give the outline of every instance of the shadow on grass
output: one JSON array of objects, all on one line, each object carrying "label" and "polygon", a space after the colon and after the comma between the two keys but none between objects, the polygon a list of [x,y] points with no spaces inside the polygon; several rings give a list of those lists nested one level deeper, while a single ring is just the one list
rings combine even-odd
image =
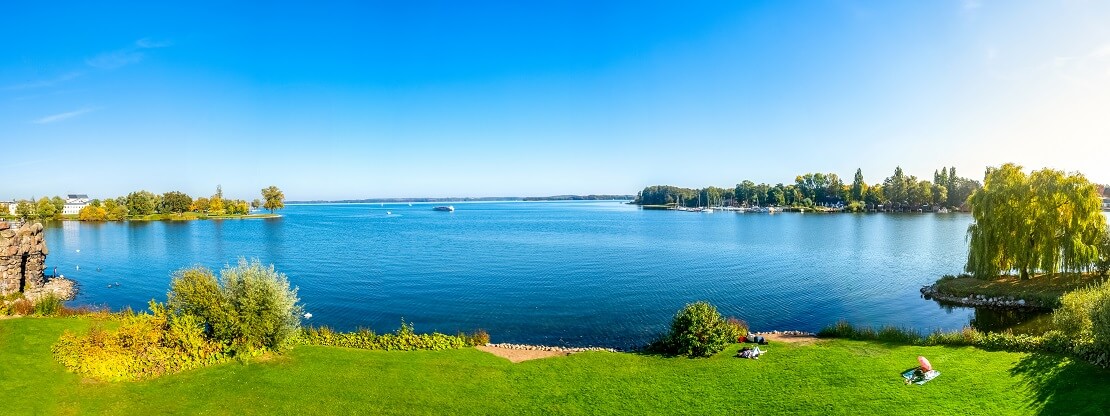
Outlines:
[{"label": "shadow on grass", "polygon": [[1026,355],[1011,370],[1011,375],[1020,379],[1024,385],[1033,396],[1027,406],[1030,410],[1042,415],[1102,415],[1110,408],[1110,395],[1105,394],[1110,386],[1110,370],[1103,369],[1070,357],[1052,354],[1035,353]]}]

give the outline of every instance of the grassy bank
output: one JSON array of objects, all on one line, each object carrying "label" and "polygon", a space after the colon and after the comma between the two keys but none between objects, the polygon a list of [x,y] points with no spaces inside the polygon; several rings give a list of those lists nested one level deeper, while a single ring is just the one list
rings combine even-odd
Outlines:
[{"label": "grassy bank", "polygon": [[[6,414],[277,414],[670,414],[898,414],[910,409],[919,414],[1099,414],[1110,407],[1110,372],[1055,355],[989,352],[973,348],[895,346],[874,342],[832,340],[806,346],[771,343],[768,354],[757,361],[730,358],[736,347],[709,359],[668,358],[624,353],[587,353],[515,364],[470,348],[446,351],[391,352],[325,347],[298,347],[286,355],[247,364],[228,363],[135,383],[91,383],[67,372],[51,357],[50,348],[63,331],[88,328],[89,318],[22,318],[0,320],[0,391]],[[924,386],[904,386],[898,374],[915,364],[917,355],[926,355],[944,375]]]},{"label": "grassy bank", "polygon": [[967,276],[955,277],[946,277],[937,281],[936,288],[940,293],[963,297],[974,295],[981,295],[989,297],[1012,297],[1033,302],[1046,308],[1054,308],[1058,306],[1060,298],[1068,292],[1102,282],[1102,278],[1094,275],[1057,274],[1059,275],[1039,276],[1026,280],[1022,280],[1016,276],[1008,276],[991,280],[979,279]]}]

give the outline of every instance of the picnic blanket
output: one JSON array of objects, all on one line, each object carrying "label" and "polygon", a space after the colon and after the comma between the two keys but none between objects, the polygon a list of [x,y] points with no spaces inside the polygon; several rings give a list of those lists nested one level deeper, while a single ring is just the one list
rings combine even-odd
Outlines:
[{"label": "picnic blanket", "polygon": [[938,370],[931,370],[924,373],[924,375],[919,377],[914,375],[915,370],[911,369],[903,373],[902,375],[904,379],[911,383],[922,385],[933,379],[937,377],[941,374]]}]

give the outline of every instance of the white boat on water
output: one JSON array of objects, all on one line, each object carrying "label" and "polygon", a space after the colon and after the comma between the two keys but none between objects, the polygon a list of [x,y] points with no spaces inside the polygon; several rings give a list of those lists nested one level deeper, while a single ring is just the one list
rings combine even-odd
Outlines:
[{"label": "white boat on water", "polygon": [[453,206],[438,206],[433,208],[434,211],[437,211],[452,212],[455,210]]}]

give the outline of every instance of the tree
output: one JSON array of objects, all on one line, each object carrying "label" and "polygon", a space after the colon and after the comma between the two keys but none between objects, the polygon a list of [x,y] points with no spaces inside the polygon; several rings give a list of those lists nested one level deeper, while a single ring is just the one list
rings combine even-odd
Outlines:
[{"label": "tree", "polygon": [[128,215],[128,210],[126,206],[116,204],[116,205],[109,210],[107,210],[107,220],[112,221],[118,221],[125,220]]},{"label": "tree", "polygon": [[260,200],[257,198],[255,198],[250,204],[252,209],[257,209],[261,208],[262,204]]},{"label": "tree", "polygon": [[206,212],[209,207],[209,199],[204,197],[198,197],[192,204],[193,211],[200,212]]},{"label": "tree", "polygon": [[153,193],[144,190],[142,191],[133,192],[127,195],[125,205],[127,208],[130,215],[149,215],[155,212],[156,203],[155,196]]},{"label": "tree", "polygon": [[61,215],[64,210],[65,205],[67,201],[59,196],[53,196],[50,201],[54,205],[57,215]]},{"label": "tree", "polygon": [[218,215],[223,214],[225,210],[222,190],[222,186],[218,185],[217,187],[217,191],[210,199],[208,203],[208,207],[207,211],[213,214]]},{"label": "tree", "polygon": [[53,218],[57,215],[60,215],[59,211],[57,211],[56,207],[50,199],[43,196],[37,203],[35,209],[37,218],[44,219],[49,219]]},{"label": "tree", "polygon": [[38,218],[38,211],[36,208],[36,204],[29,200],[21,200],[17,202],[16,209],[16,216],[23,220],[32,220]]},{"label": "tree", "polygon": [[966,271],[980,278],[994,278],[1005,272],[1017,271],[1024,280],[1039,272],[1053,274],[1059,271],[1078,273],[1089,268],[1098,260],[1100,243],[1107,226],[1106,219],[1101,213],[1101,201],[1094,185],[1079,173],[1069,175],[1057,170],[1043,169],[1026,175],[1020,165],[1006,164],[998,168],[988,168],[983,186],[969,198],[974,222],[968,229],[969,251]]},{"label": "tree", "polygon": [[107,212],[104,208],[90,204],[81,209],[78,214],[78,219],[82,221],[105,221],[107,218]]},{"label": "tree", "polygon": [[275,186],[270,186],[261,190],[262,197],[265,201],[263,207],[273,213],[275,209],[280,209],[284,208],[284,201],[285,197],[282,191]]},{"label": "tree", "polygon": [[161,212],[180,213],[189,211],[193,203],[193,201],[191,197],[184,193],[176,191],[170,191],[172,192],[167,192],[162,195],[161,208]]},{"label": "tree", "polygon": [[851,188],[850,200],[855,201],[863,201],[866,194],[867,188],[861,169],[857,168]]},{"label": "tree", "polygon": [[103,201],[103,207],[107,214],[106,219],[112,221],[118,221],[126,219],[128,212],[126,206],[120,204],[117,197],[117,199],[107,199]]},{"label": "tree", "polygon": [[883,183],[883,191],[888,201],[894,205],[900,206],[906,203],[908,198],[907,186],[907,179],[904,174],[903,170],[898,166],[891,177],[886,178]]}]

